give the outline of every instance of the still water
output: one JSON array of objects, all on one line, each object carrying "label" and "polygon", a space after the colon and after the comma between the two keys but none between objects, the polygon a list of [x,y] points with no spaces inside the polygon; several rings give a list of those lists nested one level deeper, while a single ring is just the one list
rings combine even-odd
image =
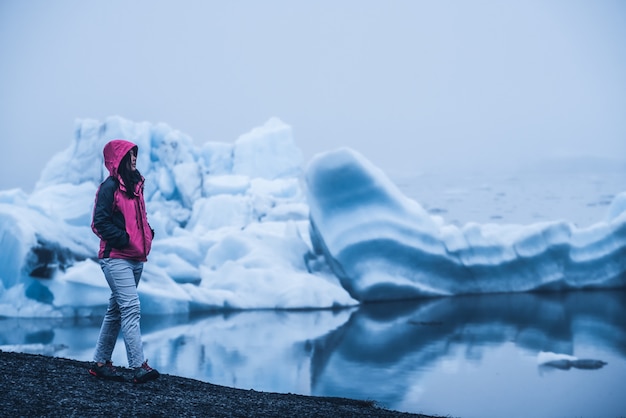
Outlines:
[{"label": "still water", "polygon": [[[194,317],[144,317],[142,321],[146,358],[162,372],[245,389],[376,400],[383,407],[404,411],[458,417],[626,417],[626,290],[603,291],[465,296],[396,303],[376,304],[338,311],[307,311],[291,312],[257,311]],[[90,361],[99,329],[99,318],[74,320],[0,319],[0,349],[36,353]],[[581,359],[599,360],[607,364],[594,368],[542,366],[539,361],[546,353],[568,354]],[[127,365],[123,343],[120,339],[113,357],[115,364]]]}]

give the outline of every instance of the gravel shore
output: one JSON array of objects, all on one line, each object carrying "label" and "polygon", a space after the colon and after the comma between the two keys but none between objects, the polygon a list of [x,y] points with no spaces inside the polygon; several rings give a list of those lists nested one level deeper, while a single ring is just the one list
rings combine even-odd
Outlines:
[{"label": "gravel shore", "polygon": [[[170,375],[163,375],[157,380],[141,385],[100,380],[87,373],[90,363],[55,357],[0,351],[0,410],[5,417],[86,417],[103,416],[202,417],[412,417],[433,418],[425,415],[404,413],[380,408],[373,402],[329,397],[320,397],[262,392],[232,388]],[[122,372],[131,377],[131,370],[118,368]]]}]

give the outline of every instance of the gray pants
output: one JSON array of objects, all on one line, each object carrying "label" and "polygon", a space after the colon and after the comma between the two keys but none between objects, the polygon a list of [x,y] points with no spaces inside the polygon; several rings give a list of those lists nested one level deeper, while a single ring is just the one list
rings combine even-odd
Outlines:
[{"label": "gray pants", "polygon": [[125,345],[129,367],[134,368],[140,367],[144,360],[140,326],[140,304],[137,289],[143,269],[143,262],[133,261],[124,259],[106,258],[99,261],[111,291],[108,308],[103,320],[95,351],[94,361],[104,363],[111,359],[118,336],[121,329]]}]

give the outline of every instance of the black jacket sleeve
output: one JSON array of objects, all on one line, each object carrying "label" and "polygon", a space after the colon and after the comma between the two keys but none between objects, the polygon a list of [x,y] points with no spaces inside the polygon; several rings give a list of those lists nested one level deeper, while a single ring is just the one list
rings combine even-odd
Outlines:
[{"label": "black jacket sleeve", "polygon": [[123,248],[129,244],[129,236],[126,231],[124,218],[122,213],[118,211],[113,211],[114,194],[118,186],[117,180],[110,176],[100,187],[97,194],[93,218],[93,224],[94,230],[99,237],[108,243],[111,247],[118,248]]}]

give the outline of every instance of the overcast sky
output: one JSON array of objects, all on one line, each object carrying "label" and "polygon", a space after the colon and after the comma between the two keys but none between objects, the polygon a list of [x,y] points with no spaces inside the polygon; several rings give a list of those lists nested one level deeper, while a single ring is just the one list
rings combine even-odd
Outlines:
[{"label": "overcast sky", "polygon": [[317,1],[101,0],[0,0],[0,189],[19,187],[30,192],[47,160],[70,144],[76,118],[99,119],[116,114],[135,121],[163,122],[190,135],[198,145],[208,141],[231,141],[275,115],[294,128],[294,136],[306,159],[319,152],[350,145],[387,171],[419,171],[433,167],[478,166],[487,162],[514,163],[539,156],[592,155],[626,158],[626,2],[619,0],[508,1],[330,0]]}]

